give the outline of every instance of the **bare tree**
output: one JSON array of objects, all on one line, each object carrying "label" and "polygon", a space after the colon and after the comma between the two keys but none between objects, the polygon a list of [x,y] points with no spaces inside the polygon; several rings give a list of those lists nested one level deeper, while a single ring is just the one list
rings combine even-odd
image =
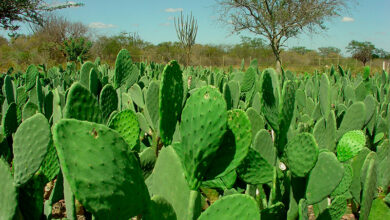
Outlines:
[{"label": "bare tree", "polygon": [[266,38],[275,56],[277,69],[280,69],[281,63],[280,55],[281,49],[289,38],[294,37],[303,31],[308,31],[310,34],[326,28],[324,23],[329,19],[340,15],[343,10],[347,7],[347,0],[217,0],[220,13],[220,19],[225,22],[233,26],[235,32],[248,31]]},{"label": "bare tree", "polygon": [[191,49],[195,42],[196,37],[198,28],[197,22],[193,16],[192,17],[192,13],[185,18],[184,17],[182,13],[181,14],[179,18],[175,18],[174,22],[177,35],[183,47],[185,48],[186,52],[186,61],[187,61],[186,65],[188,66],[190,62]]}]

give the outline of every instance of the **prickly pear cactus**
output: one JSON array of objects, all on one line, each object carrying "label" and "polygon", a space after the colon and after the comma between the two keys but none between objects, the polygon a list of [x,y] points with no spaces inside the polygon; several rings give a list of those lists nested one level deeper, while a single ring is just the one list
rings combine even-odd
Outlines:
[{"label": "prickly pear cactus", "polygon": [[250,145],[252,140],[251,133],[251,127],[250,122],[247,116],[244,111],[236,109],[234,110],[228,111],[228,117],[227,124],[228,130],[225,134],[222,142],[217,152],[217,157],[213,161],[207,173],[207,179],[215,178],[224,176],[239,166],[248,153]]},{"label": "prickly pear cactus", "polygon": [[351,131],[344,134],[340,140],[337,146],[337,156],[339,160],[339,161],[343,162],[348,160],[356,156],[365,146],[366,141],[365,134],[360,130],[354,130],[356,131]]},{"label": "prickly pear cactus", "polygon": [[22,185],[26,183],[35,173],[40,167],[44,158],[47,153],[48,149],[51,139],[50,126],[45,116],[39,113],[24,121],[19,127],[15,134],[14,139],[13,147],[14,153],[14,159],[13,163],[15,172],[14,177],[16,185]]},{"label": "prickly pear cactus", "polygon": [[92,69],[95,68],[95,64],[90,61],[86,61],[82,66],[80,72],[80,82],[84,87],[89,88],[89,76]]},{"label": "prickly pear cactus", "polygon": [[242,219],[255,220],[260,219],[260,213],[255,200],[251,197],[247,195],[237,194],[225,196],[218,200],[201,214],[199,220],[225,219],[227,220]]},{"label": "prickly pear cactus", "polygon": [[300,177],[305,177],[313,168],[316,164],[319,152],[318,146],[312,134],[306,133],[301,133],[294,137],[287,145],[286,150],[286,154],[288,166],[294,175]]},{"label": "prickly pear cactus", "polygon": [[275,132],[279,132],[279,111],[280,99],[279,101],[280,93],[279,85],[275,71],[272,69],[266,69],[262,74],[261,82],[262,88],[261,86],[262,107],[262,111],[267,121]]},{"label": "prickly pear cactus", "polygon": [[191,189],[195,190],[199,187],[202,180],[218,149],[226,129],[227,120],[226,103],[220,92],[216,89],[208,86],[199,89],[189,97],[187,103],[183,110],[180,128],[181,137],[184,154],[184,167],[186,171],[187,180]]},{"label": "prickly pear cactus", "polygon": [[15,103],[11,103],[8,108],[5,114],[2,118],[3,133],[6,137],[10,136],[16,131],[18,127],[17,114],[17,107]]},{"label": "prickly pear cactus", "polygon": [[102,122],[102,113],[100,109],[96,98],[90,93],[88,89],[83,86],[79,83],[74,83],[71,87],[68,94],[67,99],[66,105],[64,111],[64,118],[71,118],[93,122],[100,123]]},{"label": "prickly pear cactus", "polygon": [[255,185],[267,183],[271,182],[273,178],[274,167],[267,162],[257,151],[252,148],[249,148],[249,151],[247,155],[244,159],[240,166],[237,169],[237,173],[240,178],[246,182],[246,183]]},{"label": "prickly pear cactus", "polygon": [[256,69],[253,67],[249,67],[245,73],[244,76],[243,81],[241,83],[241,91],[244,92],[249,92],[252,88],[253,87],[256,80]]},{"label": "prickly pear cactus", "polygon": [[112,112],[117,110],[118,108],[118,95],[116,91],[112,85],[108,84],[104,86],[100,94],[99,104],[101,109],[103,118],[104,118],[106,121]]},{"label": "prickly pear cactus", "polygon": [[308,204],[313,204],[317,203],[321,201],[328,196],[334,191],[341,181],[344,173],[344,169],[341,163],[339,162],[334,154],[330,152],[321,152],[318,157],[318,160],[315,166],[309,175],[308,180],[306,192],[306,197]]},{"label": "prickly pear cactus", "polygon": [[4,83],[3,87],[6,99],[7,99],[7,103],[11,104],[11,103],[15,102],[14,88],[13,85],[11,78],[9,75],[6,75],[5,79],[4,77]]},{"label": "prickly pear cactus", "polygon": [[182,72],[179,65],[176,61],[172,61],[167,64],[163,71],[162,76],[160,89],[159,94],[159,108],[160,120],[159,124],[161,140],[165,146],[171,145],[173,135],[175,131],[175,127],[178,119],[181,113],[182,108],[183,96],[183,79]]},{"label": "prickly pear cactus", "polygon": [[117,132],[99,124],[71,119],[63,119],[54,126],[54,141],[58,154],[63,174],[76,198],[89,211],[95,216],[104,219],[109,219],[114,216],[119,219],[127,219],[144,212],[146,207],[150,200],[137,159],[133,153],[129,152],[127,144]]},{"label": "prickly pear cactus", "polygon": [[26,91],[30,91],[31,89],[35,87],[36,83],[36,79],[39,74],[39,72],[38,68],[34,65],[31,65],[27,68],[26,73],[25,83],[26,85]]},{"label": "prickly pear cactus", "polygon": [[177,218],[176,214],[172,206],[164,197],[157,195],[152,197],[151,202],[148,207],[148,211],[144,217],[144,219],[149,220],[156,220],[160,219],[169,220],[176,220]]},{"label": "prickly pear cactus", "polygon": [[137,82],[139,75],[139,71],[137,67],[133,64],[130,54],[126,49],[123,49],[118,53],[117,58],[115,63],[114,88],[118,88],[125,84],[127,88],[129,88],[136,82]]},{"label": "prickly pear cactus", "polygon": [[329,80],[326,74],[323,74],[321,78],[320,88],[319,95],[319,100],[321,113],[324,118],[328,118],[328,117],[330,110],[330,106],[331,102],[330,97],[330,93],[329,86],[330,88],[329,81]]},{"label": "prickly pear cactus", "polygon": [[128,145],[130,149],[135,150],[137,149],[139,138],[140,129],[137,117],[135,113],[131,110],[125,110],[121,112],[120,112],[113,117],[110,121],[108,126],[112,129],[116,130],[124,139]]},{"label": "prickly pear cactus", "polygon": [[9,220],[15,219],[14,218],[18,205],[17,198],[17,192],[13,182],[13,179],[11,175],[10,168],[6,162],[1,158],[0,161],[0,192],[1,196],[0,199],[0,219]]},{"label": "prickly pear cactus", "polygon": [[160,86],[158,81],[152,81],[150,84],[146,94],[146,98],[145,103],[146,101],[146,107],[150,117],[153,126],[157,131],[158,126],[159,116],[159,86]]}]

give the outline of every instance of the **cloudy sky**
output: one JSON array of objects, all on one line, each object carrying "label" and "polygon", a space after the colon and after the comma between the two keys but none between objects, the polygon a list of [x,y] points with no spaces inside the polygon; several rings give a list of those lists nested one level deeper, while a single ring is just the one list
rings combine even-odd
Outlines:
[{"label": "cloudy sky", "polygon": [[[81,21],[93,29],[98,34],[114,35],[123,31],[130,32],[136,32],[145,40],[156,44],[165,41],[176,41],[177,39],[173,22],[173,18],[179,15],[181,11],[186,14],[191,12],[198,21],[199,28],[196,42],[206,44],[227,44],[238,43],[240,39],[239,35],[231,34],[231,27],[218,23],[216,19],[218,15],[215,9],[216,2],[212,0],[115,0],[108,1],[106,0],[73,0],[76,2],[83,2],[85,6],[78,8],[68,8],[57,12],[72,21]],[[311,49],[315,49],[326,46],[334,46],[344,50],[348,43],[352,40],[365,41],[369,41],[378,47],[390,52],[390,0],[354,0],[359,3],[354,6],[344,15],[327,23],[328,30],[316,35],[308,35],[302,34],[295,38],[288,41],[286,46],[305,46]],[[254,35],[243,32],[242,35],[254,37]],[[21,30],[26,32],[26,29]]]}]

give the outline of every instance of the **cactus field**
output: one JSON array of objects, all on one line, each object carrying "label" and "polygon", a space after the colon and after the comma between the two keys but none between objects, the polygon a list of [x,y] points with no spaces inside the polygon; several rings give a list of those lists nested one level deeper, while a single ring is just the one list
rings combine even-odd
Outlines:
[{"label": "cactus field", "polygon": [[25,71],[0,75],[1,128],[0,137],[0,220],[25,219],[78,219],[213,220],[217,219],[272,220],[318,219],[323,220],[356,219],[367,220],[390,219],[390,75],[386,72],[371,72],[369,67],[356,73],[340,66],[331,67],[327,71],[299,74],[286,70],[260,69],[256,59],[247,67],[223,69],[203,67],[183,67],[173,60],[167,64],[134,63],[128,50],[120,50],[114,66],[105,65],[100,60],[50,67],[30,65]]}]

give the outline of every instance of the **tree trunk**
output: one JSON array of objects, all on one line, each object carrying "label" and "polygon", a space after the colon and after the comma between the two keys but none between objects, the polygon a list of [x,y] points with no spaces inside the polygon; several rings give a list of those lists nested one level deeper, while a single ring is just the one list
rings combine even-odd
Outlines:
[{"label": "tree trunk", "polygon": [[281,64],[280,54],[281,50],[280,52],[280,46],[278,41],[276,40],[272,40],[271,43],[271,47],[275,57],[276,61],[276,71],[279,73],[281,73],[281,66],[282,62]]}]

